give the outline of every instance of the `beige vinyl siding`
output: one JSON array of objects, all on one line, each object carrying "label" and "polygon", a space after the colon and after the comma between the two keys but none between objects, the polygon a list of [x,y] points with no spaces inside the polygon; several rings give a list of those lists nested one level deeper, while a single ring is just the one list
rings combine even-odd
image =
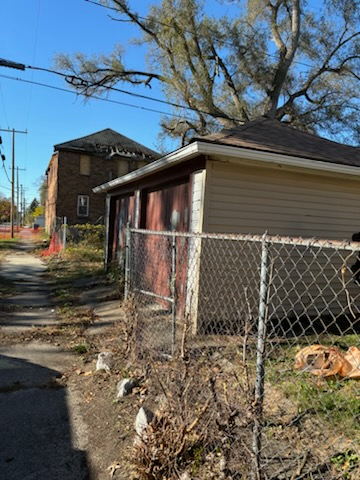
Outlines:
[{"label": "beige vinyl siding", "polygon": [[[267,231],[271,235],[329,239],[350,240],[353,233],[360,230],[360,180],[339,177],[287,171],[277,168],[256,168],[209,162],[206,193],[206,231],[220,233],[262,234]],[[344,318],[353,319],[350,308],[357,314],[360,310],[360,290],[353,280],[350,268],[356,260],[356,253],[350,256],[348,251],[336,251],[325,247],[321,252],[298,246],[278,244],[270,247],[269,258],[273,269],[268,310],[269,320],[279,334],[287,335],[296,322],[300,334],[305,333],[306,323],[331,326],[335,332]],[[251,317],[256,320],[259,297],[259,286],[261,259],[259,244],[249,242],[213,241],[203,241],[201,249],[197,332],[220,333],[241,332],[251,307]],[[346,290],[343,285],[341,270],[345,266]],[[247,291],[248,300],[244,297]]]},{"label": "beige vinyl siding", "polygon": [[[269,289],[269,301],[267,308],[269,322],[268,331],[280,335],[311,333],[320,332],[323,328],[336,334],[344,333],[354,320],[360,313],[360,287],[354,282],[351,266],[357,261],[357,252],[326,246],[321,248],[298,245],[291,243],[287,244],[284,239],[284,243],[278,242],[268,244],[269,278],[271,282]],[[255,322],[251,327],[255,332],[258,315],[261,257],[261,241],[228,239],[224,238],[201,239],[198,291],[193,284],[193,291],[198,293],[196,314],[192,314],[196,333],[230,334],[237,333],[242,334],[246,321],[250,319]]]},{"label": "beige vinyl siding", "polygon": [[207,190],[208,211],[207,226],[208,231],[222,233],[246,233],[261,234],[266,231],[272,235],[284,235],[333,239],[350,240],[353,233],[360,230],[360,180],[350,178],[286,171],[279,168],[257,168],[209,162],[211,173],[211,181]]},{"label": "beige vinyl siding", "polygon": [[270,316],[278,319],[289,318],[295,320],[304,317],[308,317],[318,322],[321,320],[335,331],[337,324],[343,323],[345,317],[350,321],[354,320],[352,312],[358,317],[360,309],[360,288],[353,280],[351,269],[357,258],[356,252],[352,253],[346,250],[324,247],[320,249],[289,245],[279,245],[270,246],[270,256],[273,272],[268,310]]}]

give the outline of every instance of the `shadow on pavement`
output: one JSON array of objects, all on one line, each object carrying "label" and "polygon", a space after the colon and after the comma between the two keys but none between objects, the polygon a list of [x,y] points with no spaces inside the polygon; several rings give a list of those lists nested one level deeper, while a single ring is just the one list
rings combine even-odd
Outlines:
[{"label": "shadow on pavement", "polygon": [[58,384],[56,380],[61,374],[55,370],[45,368],[22,359],[0,355],[0,477],[5,480],[90,480],[90,475],[86,452],[75,448],[68,405],[67,390]]}]

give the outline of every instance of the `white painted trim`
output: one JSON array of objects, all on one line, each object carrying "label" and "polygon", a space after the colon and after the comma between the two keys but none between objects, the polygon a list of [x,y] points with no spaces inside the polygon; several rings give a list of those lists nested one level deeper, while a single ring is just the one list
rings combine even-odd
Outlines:
[{"label": "white painted trim", "polygon": [[248,148],[225,145],[203,142],[200,140],[194,142],[151,163],[143,167],[128,174],[110,181],[93,189],[93,193],[103,193],[117,187],[148,176],[155,172],[159,172],[169,167],[186,161],[198,155],[216,155],[247,160],[259,161],[269,164],[274,164],[313,170],[329,173],[334,173],[346,175],[360,176],[360,168],[346,165],[342,165],[325,161],[308,159],[306,158],[250,149]]},{"label": "white painted trim", "polygon": [[200,213],[200,221],[199,219],[200,226],[200,230],[199,230],[201,233],[204,232],[204,227],[205,223],[204,219],[206,218],[205,215],[204,211],[206,203],[206,188],[208,181],[208,173],[205,167],[202,172],[202,190],[201,195],[202,199]]},{"label": "white painted trim", "polygon": [[210,190],[213,178],[212,165],[213,162],[207,157],[204,174],[203,193],[202,219],[202,224],[203,232],[209,231],[208,230],[209,210]]},{"label": "white painted trim", "polygon": [[135,228],[139,228],[140,212],[140,190],[136,190],[135,193],[135,205],[134,210],[135,208],[134,222],[134,226]]},{"label": "white painted trim", "polygon": [[104,263],[105,269],[106,271],[108,267],[109,253],[109,233],[110,221],[109,223],[110,217],[110,201],[111,201],[110,197],[106,197],[105,208],[105,235],[104,244],[105,242],[104,249]]},{"label": "white painted trim", "polygon": [[151,175],[152,173],[161,171],[169,167],[186,161],[189,159],[194,157],[199,154],[198,142],[194,142],[181,149],[171,153],[157,160],[123,176],[96,187],[93,190],[94,193],[102,193],[117,187],[131,182],[138,179]]},{"label": "white painted trim", "polygon": [[[189,223],[190,227],[189,231],[193,233],[202,233],[203,229],[203,218],[204,198],[205,186],[206,170],[202,169],[192,173],[192,197],[190,215],[190,221]],[[198,216],[196,225],[194,225],[194,204],[195,186],[200,187],[199,192],[199,197],[196,202],[200,204],[197,212]]]},{"label": "white painted trim", "polygon": [[360,176],[360,168],[356,167],[318,160],[307,159],[307,158],[256,150],[240,147],[206,143],[202,142],[199,151],[200,154],[215,155],[222,155],[228,157],[236,157],[240,159],[259,161],[267,163],[289,166],[322,171]]}]

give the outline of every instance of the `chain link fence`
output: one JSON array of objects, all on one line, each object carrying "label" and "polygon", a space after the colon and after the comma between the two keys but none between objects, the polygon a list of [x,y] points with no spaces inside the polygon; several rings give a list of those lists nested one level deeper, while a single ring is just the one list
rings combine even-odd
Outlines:
[{"label": "chain link fence", "polygon": [[65,249],[68,244],[76,245],[89,246],[96,248],[102,249],[104,244],[105,232],[105,228],[102,222],[103,218],[101,217],[93,224],[88,223],[82,224],[68,225],[66,217],[55,217],[53,224],[51,237],[49,247],[49,254],[57,253]]},{"label": "chain link fence", "polygon": [[[196,451],[207,472],[188,466],[177,457],[177,469],[187,476],[173,478],[310,479],[360,478],[360,397],[358,380],[360,376],[360,321],[359,244],[264,236],[189,234],[128,229],[126,238],[125,295],[132,312],[130,339],[132,353],[135,359],[156,365],[157,376],[163,371],[162,389],[177,390],[181,414],[199,425],[206,419],[206,426],[197,436],[203,440]],[[160,366],[167,362],[170,367],[167,371]],[[193,405],[192,417],[187,410]],[[167,398],[176,397],[174,390]],[[178,371],[175,377],[168,372]]]}]

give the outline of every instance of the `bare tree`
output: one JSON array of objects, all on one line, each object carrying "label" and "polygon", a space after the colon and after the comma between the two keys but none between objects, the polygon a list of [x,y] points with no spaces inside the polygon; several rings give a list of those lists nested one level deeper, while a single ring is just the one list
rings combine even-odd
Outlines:
[{"label": "bare tree", "polygon": [[180,137],[184,144],[193,133],[202,135],[223,127],[233,127],[257,116],[264,115],[289,123],[302,130],[326,134],[332,138],[355,145],[359,143],[360,39],[360,0],[319,0],[313,10],[306,0],[234,0],[222,1],[237,8],[238,16],[215,18],[206,12],[206,2],[199,0],[163,0],[152,6],[146,16],[138,15],[127,0],[97,0],[101,4],[110,8],[112,21],[128,21],[137,26],[141,35],[138,43],[147,46],[146,68],[130,69],[122,62],[123,50],[117,45],[110,56],[98,55],[88,58],[78,52],[72,56],[62,55],[57,56],[57,66],[69,75],[68,80],[78,91],[89,96],[106,92],[122,83],[151,87],[156,81],[160,84],[165,98],[179,117],[164,117],[161,124],[164,132],[173,137]]}]

